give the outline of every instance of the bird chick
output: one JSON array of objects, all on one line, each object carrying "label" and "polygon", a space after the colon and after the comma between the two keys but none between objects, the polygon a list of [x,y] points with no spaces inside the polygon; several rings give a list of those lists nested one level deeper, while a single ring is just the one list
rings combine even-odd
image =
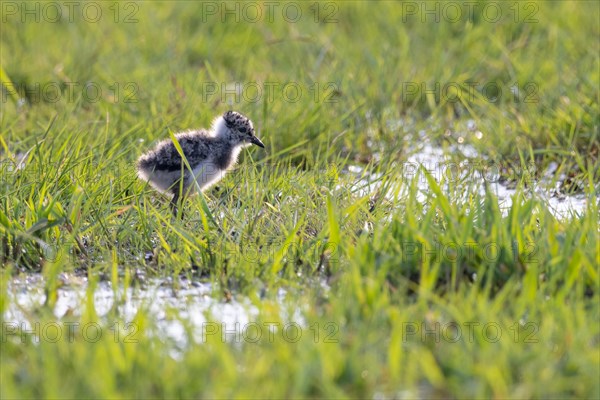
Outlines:
[{"label": "bird chick", "polygon": [[264,148],[264,144],[256,137],[252,122],[246,116],[234,111],[229,111],[214,120],[210,130],[200,129],[201,130],[183,132],[175,135],[190,168],[183,162],[180,154],[172,141],[168,140],[161,141],[153,150],[141,156],[137,162],[138,178],[148,182],[158,191],[172,195],[171,206],[176,216],[179,202],[195,192],[196,185],[202,192],[219,181],[227,172],[235,166],[241,149],[253,144]]}]

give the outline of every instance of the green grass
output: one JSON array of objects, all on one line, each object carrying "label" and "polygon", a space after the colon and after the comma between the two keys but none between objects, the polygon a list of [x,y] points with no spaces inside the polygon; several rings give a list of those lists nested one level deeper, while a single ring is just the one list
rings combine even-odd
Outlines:
[{"label": "green grass", "polygon": [[[472,19],[424,23],[396,2],[332,2],[319,4],[320,22],[315,22],[313,3],[303,3],[303,18],[288,24],[276,11],[273,21],[237,22],[208,15],[205,2],[139,2],[133,24],[123,18],[135,8],[121,2],[118,21],[106,2],[98,24],[82,20],[38,23],[8,14],[0,29],[2,99],[0,115],[0,259],[2,263],[0,398],[239,397],[494,397],[498,398],[599,397],[600,347],[598,190],[600,182],[599,91],[599,6],[594,2],[521,2],[519,18],[504,4],[501,21],[492,24],[476,11]],[[263,337],[256,343],[224,343],[216,337],[189,346],[173,357],[171,344],[157,336],[157,317],[143,308],[134,317],[137,343],[125,343],[107,334],[94,344],[77,333],[74,341],[34,342],[34,335],[25,333],[25,343],[6,329],[5,313],[12,306],[8,285],[14,275],[43,274],[48,303],[25,314],[30,323],[58,322],[53,312],[64,272],[89,277],[88,298],[59,322],[97,322],[105,331],[126,319],[117,307],[99,318],[93,304],[93,288],[99,280],[110,280],[116,292],[143,284],[146,278],[184,277],[213,283],[214,300],[247,299],[258,309],[257,322],[285,322],[283,313],[302,315],[303,335],[297,342]],[[230,107],[251,116],[267,149],[251,149],[242,153],[239,168],[206,194],[189,200],[184,221],[171,220],[166,200],[135,177],[134,161],[156,141],[180,130],[204,126]],[[480,194],[472,175],[458,181],[437,182],[424,174],[412,179],[401,166],[422,140],[420,130],[454,162],[464,157],[451,149],[473,146],[479,154],[472,163],[501,165],[503,177],[517,188],[512,207],[504,215],[492,190]],[[531,190],[534,185],[587,197],[583,212],[558,219]],[[272,99],[264,92],[253,102],[252,82],[277,84]],[[221,85],[239,83],[248,91],[239,98],[221,93]],[[303,92],[296,102],[285,98],[282,86],[292,83]],[[56,84],[62,88],[58,102],[36,90]],[[457,102],[443,92],[430,92],[436,85],[462,90]],[[377,185],[367,186],[348,167],[358,165]],[[102,90],[97,100],[86,99],[83,88],[92,83]],[[553,162],[559,167],[551,179],[538,181]],[[28,154],[26,164],[15,170],[16,155]],[[423,201],[416,179],[428,187]],[[322,20],[334,9],[336,23]],[[502,90],[496,102],[488,100],[494,90]],[[190,327],[184,334],[192,342],[196,332]],[[523,21],[533,9],[537,22]],[[277,300],[278,289],[286,289],[285,299]],[[206,93],[214,82],[219,90],[213,95]],[[413,90],[423,84],[429,93]]]}]

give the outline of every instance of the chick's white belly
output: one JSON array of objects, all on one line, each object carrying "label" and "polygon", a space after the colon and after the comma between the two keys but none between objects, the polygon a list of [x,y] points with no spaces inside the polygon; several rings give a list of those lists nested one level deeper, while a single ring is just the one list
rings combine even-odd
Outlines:
[{"label": "chick's white belly", "polygon": [[[199,164],[191,170],[193,171],[193,179],[190,172],[187,168],[183,171],[184,181],[184,193],[191,194],[198,186],[202,191],[216,183],[225,175],[226,171],[219,169],[214,163],[206,161]],[[168,171],[160,170],[148,171],[139,171],[138,174],[141,179],[147,181],[156,189],[162,192],[168,193],[173,191],[179,183],[182,174],[181,170]],[[193,180],[196,179],[197,187]]]},{"label": "chick's white belly", "polygon": [[147,171],[139,170],[138,175],[142,180],[147,181],[156,189],[161,192],[168,192],[174,184],[181,176],[181,171],[165,171],[161,170]]},{"label": "chick's white belly", "polygon": [[[194,179],[195,179],[200,189],[204,190],[216,183],[225,175],[226,171],[219,168],[213,163],[207,161],[200,164],[193,168]],[[196,186],[190,178],[188,182],[185,183],[192,186]]]}]

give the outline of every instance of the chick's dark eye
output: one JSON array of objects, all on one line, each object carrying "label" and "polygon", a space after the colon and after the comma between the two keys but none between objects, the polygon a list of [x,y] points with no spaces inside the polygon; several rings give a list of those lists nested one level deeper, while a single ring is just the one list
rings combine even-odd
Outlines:
[{"label": "chick's dark eye", "polygon": [[244,127],[242,127],[238,130],[242,133],[246,133],[246,128]]}]

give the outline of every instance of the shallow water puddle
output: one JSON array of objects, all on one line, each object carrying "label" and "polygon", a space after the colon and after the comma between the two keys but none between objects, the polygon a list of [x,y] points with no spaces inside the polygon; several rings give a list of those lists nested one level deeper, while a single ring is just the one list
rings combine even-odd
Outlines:
[{"label": "shallow water puddle", "polygon": [[[209,336],[219,336],[223,341],[234,342],[242,342],[250,335],[254,338],[257,334],[270,335],[286,329],[300,330],[305,324],[299,309],[287,315],[284,303],[286,293],[283,289],[278,292],[276,302],[280,306],[280,323],[258,324],[254,322],[260,313],[248,298],[228,301],[219,301],[210,296],[213,291],[211,283],[191,282],[181,278],[176,290],[168,280],[153,279],[148,281],[144,288],[131,287],[126,290],[119,288],[115,291],[109,282],[98,282],[93,295],[93,305],[100,321],[104,321],[115,306],[121,322],[120,328],[129,339],[135,339],[137,328],[135,324],[137,313],[141,311],[147,316],[156,321],[155,333],[160,339],[173,345],[174,357],[178,349],[183,349],[188,345],[189,331],[196,343],[206,342]],[[35,342],[43,339],[45,327],[36,322],[35,311],[46,302],[45,280],[39,273],[24,277],[17,277],[8,282],[7,292],[7,308],[4,313],[4,325],[10,330],[16,327],[31,333]],[[87,303],[88,279],[62,274],[63,284],[57,291],[57,299],[52,311],[58,321],[66,321],[82,315]],[[62,327],[63,333],[67,333],[68,325]],[[106,329],[97,325],[96,330]],[[114,335],[113,331],[102,333]]]},{"label": "shallow water puddle", "polygon": [[[467,201],[470,194],[477,193],[483,196],[486,192],[486,186],[498,198],[500,210],[506,216],[512,204],[512,197],[516,194],[517,189],[509,187],[509,183],[500,181],[500,166],[484,161],[473,161],[472,158],[478,157],[477,152],[473,147],[468,145],[452,146],[446,152],[441,148],[433,146],[425,141],[404,163],[398,165],[398,170],[391,172],[397,176],[398,186],[393,190],[387,192],[386,197],[391,201],[396,202],[408,193],[412,181],[416,180],[417,190],[417,200],[425,202],[432,190],[425,175],[425,171],[430,174],[453,201]],[[524,195],[534,196],[544,202],[552,213],[558,218],[564,219],[584,213],[587,205],[586,194],[568,195],[559,194],[558,189],[551,191],[546,189],[551,181],[554,164],[544,173],[541,181],[528,180],[529,187]],[[359,196],[370,196],[380,188],[382,175],[369,173],[359,166],[349,166],[347,171],[358,179],[351,185],[353,191]],[[465,156],[465,160],[461,162],[452,161],[447,153],[459,152]],[[398,198],[390,194],[397,191]],[[337,188],[344,188],[342,184]],[[521,173],[527,174],[528,170]]]}]

